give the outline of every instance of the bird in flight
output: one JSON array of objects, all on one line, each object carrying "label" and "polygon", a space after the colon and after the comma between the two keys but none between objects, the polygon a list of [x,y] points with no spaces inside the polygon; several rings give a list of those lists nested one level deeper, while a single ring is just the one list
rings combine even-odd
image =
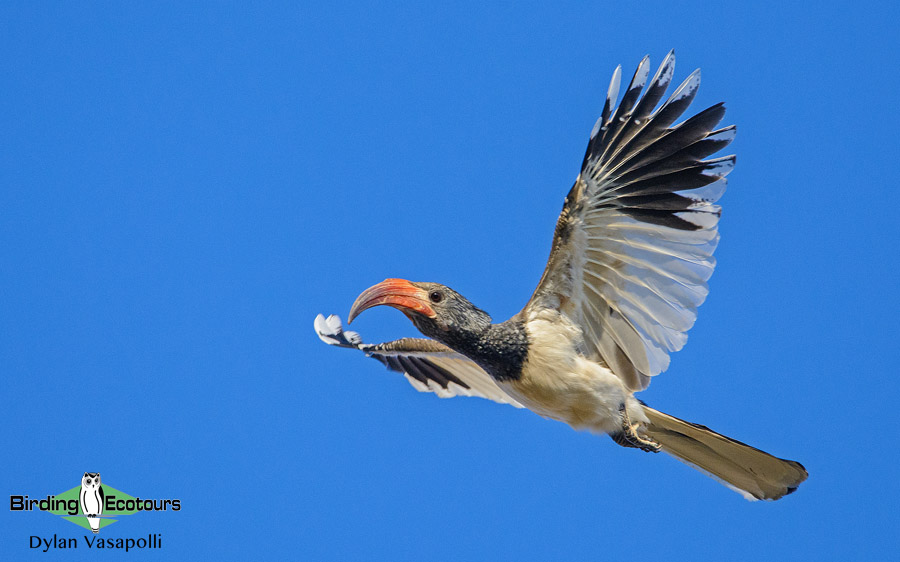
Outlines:
[{"label": "bird in flight", "polygon": [[673,126],[693,101],[701,79],[697,69],[657,108],[673,77],[675,57],[671,51],[649,81],[649,57],[641,61],[618,106],[621,66],[613,74],[602,113],[592,131],[581,168],[558,219],[547,266],[534,293],[521,311],[505,322],[494,323],[490,315],[444,284],[388,279],[363,291],[350,308],[349,323],[366,309],[383,304],[401,310],[426,338],[406,338],[378,344],[364,344],[357,333],[344,330],[339,317],[318,315],[314,329],[327,344],[357,349],[403,375],[418,391],[435,393],[441,397],[476,396],[531,410],[544,417],[564,422],[576,429],[609,435],[617,444],[650,452],[662,451],[710,475],[748,499],[776,500],[794,491],[809,475],[800,463],[779,458],[698,425],[655,410],[633,396],[669,366],[669,353],[680,350],[707,294],[707,282],[714,268],[720,210],[716,202],[724,192],[735,155],[706,158],[727,146],[735,138],[735,126],[717,128],[726,110],[721,102]]}]

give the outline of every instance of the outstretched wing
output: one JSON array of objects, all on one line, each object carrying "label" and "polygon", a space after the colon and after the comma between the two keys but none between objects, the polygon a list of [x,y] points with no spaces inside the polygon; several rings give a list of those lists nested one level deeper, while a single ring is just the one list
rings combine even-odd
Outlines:
[{"label": "outstretched wing", "polygon": [[421,392],[432,392],[443,398],[458,396],[475,396],[522,408],[520,404],[500,389],[491,377],[476,364],[464,356],[433,340],[418,338],[406,338],[378,344],[364,344],[357,332],[344,331],[339,317],[335,315],[325,317],[320,314],[315,319],[314,327],[320,339],[330,345],[362,350],[367,356],[376,359],[393,371],[401,372],[414,388]]},{"label": "outstretched wing", "polygon": [[537,289],[522,314],[530,314],[542,308],[556,308],[583,329],[585,355],[605,362],[632,390],[645,389],[652,377],[668,368],[670,352],[681,349],[696,318],[697,308],[708,294],[707,281],[716,265],[712,256],[718,241],[719,200],[736,158],[732,155],[708,160],[703,159],[728,145],[735,136],[735,126],[715,129],[725,114],[723,104],[715,105],[672,127],[692,102],[700,82],[699,69],[690,75],[659,108],[655,109],[672,79],[675,57],[671,51],[640,97],[649,76],[649,58],[643,58],[618,107],[613,110],[618,95],[621,67],[615,70],[602,115],[593,129],[578,179],[567,197],[556,228],[550,260]]}]

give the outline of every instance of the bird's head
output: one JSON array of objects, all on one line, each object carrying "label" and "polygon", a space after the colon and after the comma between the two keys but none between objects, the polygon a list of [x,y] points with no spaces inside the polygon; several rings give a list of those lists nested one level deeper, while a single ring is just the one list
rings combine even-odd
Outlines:
[{"label": "bird's head", "polygon": [[352,306],[347,321],[352,322],[363,310],[380,305],[386,305],[396,308],[405,314],[423,334],[452,347],[453,342],[461,336],[479,334],[491,325],[491,317],[455,291],[441,284],[426,282],[412,282],[400,279],[388,279],[367,289],[361,293]]}]

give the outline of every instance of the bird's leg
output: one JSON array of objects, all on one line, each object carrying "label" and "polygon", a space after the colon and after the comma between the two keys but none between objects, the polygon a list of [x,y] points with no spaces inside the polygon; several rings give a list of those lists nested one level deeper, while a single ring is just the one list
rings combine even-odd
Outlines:
[{"label": "bird's leg", "polygon": [[617,444],[627,447],[639,448],[646,452],[660,452],[660,444],[648,437],[642,436],[637,432],[638,424],[632,424],[628,415],[624,402],[619,409],[622,416],[622,430],[609,435]]}]

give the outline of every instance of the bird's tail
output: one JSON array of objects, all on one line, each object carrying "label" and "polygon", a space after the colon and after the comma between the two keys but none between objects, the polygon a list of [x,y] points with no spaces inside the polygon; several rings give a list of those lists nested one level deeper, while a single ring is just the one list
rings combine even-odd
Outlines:
[{"label": "bird's tail", "polygon": [[713,477],[750,500],[762,499],[775,500],[793,492],[808,476],[806,469],[798,462],[778,458],[762,451],[717,433],[704,426],[687,422],[651,408],[644,405],[644,412],[651,422],[644,429],[645,433],[660,444],[663,451],[683,462]]}]

